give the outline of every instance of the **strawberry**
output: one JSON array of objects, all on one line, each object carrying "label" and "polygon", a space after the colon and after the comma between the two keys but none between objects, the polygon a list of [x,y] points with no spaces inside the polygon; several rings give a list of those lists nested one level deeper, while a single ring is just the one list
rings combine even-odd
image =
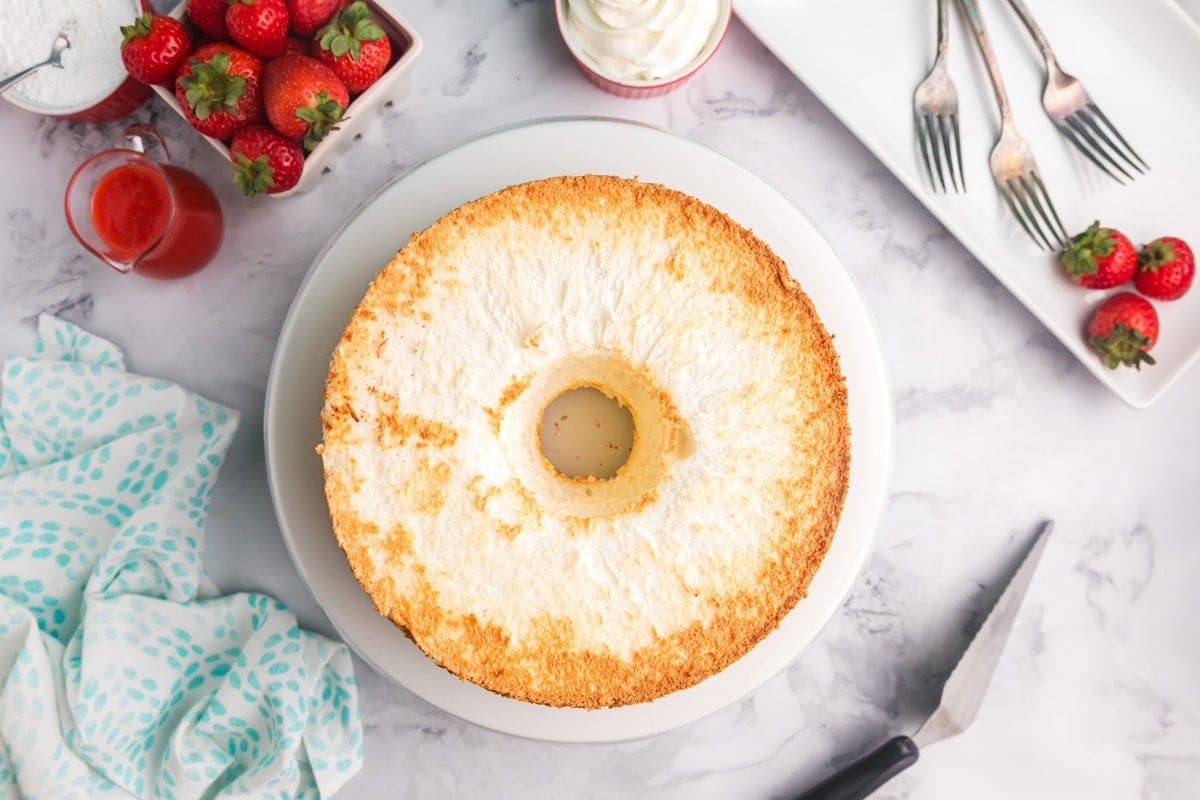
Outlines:
[{"label": "strawberry", "polygon": [[181,68],[175,83],[175,94],[189,123],[203,134],[222,140],[228,139],[237,129],[262,119],[262,106],[260,84],[264,64],[257,56],[231,44],[212,43],[198,48]]},{"label": "strawberry", "polygon": [[273,58],[284,52],[289,28],[288,10],[284,0],[228,0],[225,22],[231,39],[251,52],[265,59]]},{"label": "strawberry", "polygon": [[1155,346],[1159,331],[1159,321],[1157,313],[1151,303],[1133,292],[1121,292],[1105,300],[1094,313],[1087,328],[1088,341],[1111,370],[1122,364],[1140,369],[1142,363],[1153,365],[1155,361],[1147,352]]},{"label": "strawberry", "polygon": [[311,37],[330,20],[343,0],[286,0],[291,20],[292,30],[298,36],[305,38]]},{"label": "strawberry", "polygon": [[1137,254],[1133,244],[1124,234],[1113,229],[1100,227],[1097,220],[1083,232],[1072,238],[1071,244],[1059,254],[1058,260],[1070,278],[1084,288],[1099,289],[1110,288],[1126,282],[1132,278],[1137,267]]},{"label": "strawberry", "polygon": [[305,42],[293,36],[287,36],[285,43],[283,53],[290,53],[302,55],[308,55],[309,49]]},{"label": "strawberry", "polygon": [[266,126],[256,124],[239,129],[234,136],[230,145],[231,159],[234,165],[235,181],[247,196],[263,193],[274,194],[288,190],[295,186],[302,174],[304,155],[299,145]]},{"label": "strawberry", "polygon": [[171,85],[180,66],[191,50],[191,39],[182,23],[170,16],[146,13],[137,18],[133,25],[120,27],[123,38],[120,50],[122,61],[128,73],[136,79],[148,84]]},{"label": "strawberry", "polygon": [[309,56],[285,54],[267,63],[263,75],[263,99],[268,122],[280,133],[289,138],[302,141],[305,152],[310,152],[336,125],[342,119],[349,100],[348,92],[343,82],[330,68]]},{"label": "strawberry", "polygon": [[1183,296],[1191,286],[1195,273],[1195,258],[1190,246],[1180,238],[1168,236],[1158,238],[1144,246],[1138,254],[1138,267],[1134,278],[1135,288],[1149,297],[1161,300],[1176,300]]},{"label": "strawberry", "polygon": [[226,28],[225,21],[227,9],[226,0],[186,0],[186,12],[188,17],[197,28],[212,40],[217,41],[228,41],[230,37]]},{"label": "strawberry", "polygon": [[336,72],[352,94],[360,93],[377,80],[387,67],[391,57],[391,44],[383,29],[375,22],[365,2],[357,0],[339,11],[328,24],[317,33],[312,54]]}]

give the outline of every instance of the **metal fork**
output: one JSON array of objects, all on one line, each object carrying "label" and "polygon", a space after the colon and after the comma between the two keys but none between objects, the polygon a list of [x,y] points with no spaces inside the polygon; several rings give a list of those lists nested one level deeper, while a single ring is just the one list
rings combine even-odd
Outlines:
[{"label": "metal fork", "polygon": [[1069,238],[1040,176],[1032,151],[1024,138],[1019,135],[1015,127],[1007,95],[983,20],[975,0],[958,0],[977,42],[988,71],[1001,116],[1001,130],[999,139],[990,156],[990,167],[1000,192],[1015,217],[1025,231],[1041,248],[1052,251],[1067,245]]},{"label": "metal fork", "polygon": [[[939,184],[943,193],[948,192],[943,172],[943,158],[956,192],[967,190],[962,165],[962,157],[957,114],[958,101],[956,88],[950,78],[946,66],[946,55],[948,44],[948,0],[938,0],[938,37],[935,61],[928,75],[918,86],[914,94],[914,116],[921,152],[932,188],[937,192]],[[936,165],[937,183],[933,180]]]},{"label": "metal fork", "polygon": [[1061,69],[1048,42],[1022,0],[1009,0],[1010,4],[1029,32],[1043,54],[1047,70],[1047,81],[1043,96],[1044,109],[1056,126],[1088,160],[1120,184],[1125,183],[1103,163],[1101,158],[1130,180],[1135,179],[1112,154],[1117,156],[1136,172],[1143,174],[1150,167],[1128,143],[1095,103],[1078,80]]}]

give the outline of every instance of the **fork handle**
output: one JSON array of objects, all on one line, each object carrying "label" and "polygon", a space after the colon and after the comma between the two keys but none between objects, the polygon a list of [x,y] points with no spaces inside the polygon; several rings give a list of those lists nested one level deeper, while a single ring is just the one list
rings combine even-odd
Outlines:
[{"label": "fork handle", "polygon": [[1057,61],[1051,46],[1030,12],[1022,0],[1009,0],[1009,3],[1023,23],[1043,55],[1048,65],[1056,65]]},{"label": "fork handle", "polygon": [[939,58],[944,56],[948,49],[949,27],[949,0],[938,0],[937,4],[938,24],[937,55]]},{"label": "fork handle", "polygon": [[958,0],[959,5],[967,19],[986,65],[1004,127],[1012,127],[1011,109],[999,68],[980,10],[975,0]]}]

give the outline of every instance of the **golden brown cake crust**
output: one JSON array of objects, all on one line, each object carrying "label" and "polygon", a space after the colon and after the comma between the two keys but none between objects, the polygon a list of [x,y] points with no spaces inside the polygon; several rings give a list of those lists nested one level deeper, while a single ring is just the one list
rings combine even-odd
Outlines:
[{"label": "golden brown cake crust", "polygon": [[[607,176],[569,176],[517,185],[464,205],[417,234],[375,278],[333,353],[323,410],[325,486],[334,532],[353,572],[378,609],[444,669],[502,695],[548,705],[594,708],[644,702],[695,684],[730,665],[774,629],[804,595],[834,536],[849,481],[849,435],[847,397],[836,351],[813,306],[780,259],[761,240],[716,209],[692,197],[658,185]],[[477,472],[466,447],[495,432],[505,404],[526,390],[531,375],[505,375],[492,396],[476,400],[480,420],[435,418],[389,387],[375,385],[377,374],[399,374],[398,385],[427,367],[418,337],[403,338],[394,331],[434,323],[447,292],[463,292],[459,243],[479,230],[511,224],[521,229],[549,230],[569,241],[575,219],[585,229],[597,215],[609,219],[614,240],[627,236],[628,226],[659,225],[677,246],[658,268],[674,281],[691,281],[735,307],[775,356],[778,374],[764,378],[790,458],[779,460],[773,476],[757,477],[755,531],[737,533],[754,537],[740,578],[723,579],[723,565],[681,548],[662,580],[682,580],[669,570],[703,564],[714,580],[694,586],[696,618],[627,652],[586,642],[585,620],[556,614],[530,615],[517,637],[494,613],[463,608],[444,569],[425,562],[432,530],[470,537],[499,558],[514,557],[515,543],[539,525],[577,537],[612,536],[646,509],[638,507],[605,519],[552,519],[517,477]],[[653,509],[680,478],[675,466],[645,504]],[[389,454],[403,453],[403,479],[385,491],[377,485],[392,478]],[[504,522],[485,517],[497,496],[516,510]],[[664,372],[651,356],[625,354],[652,377]],[[682,537],[698,527],[685,518],[660,537]],[[475,520],[490,533],[458,531],[451,520]],[[749,405],[755,403],[761,387],[749,382],[739,390]],[[513,342],[513,347],[546,347],[537,339]],[[496,573],[473,576],[479,583],[497,580]],[[707,523],[704,535],[716,536],[721,526]],[[407,360],[396,361],[402,338]],[[703,449],[706,433],[692,428]],[[730,463],[731,475],[750,467]]]}]

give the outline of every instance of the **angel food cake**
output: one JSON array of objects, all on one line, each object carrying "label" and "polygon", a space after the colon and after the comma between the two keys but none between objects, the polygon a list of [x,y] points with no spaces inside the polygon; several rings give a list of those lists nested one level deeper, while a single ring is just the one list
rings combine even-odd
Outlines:
[{"label": "angel food cake", "polygon": [[[836,352],[809,298],[765,244],[712,206],[663,186],[608,176],[556,177],[515,186],[463,205],[417,234],[375,278],[335,348],[325,391],[322,453],[326,493],[335,535],[357,579],[383,613],[444,669],[495,692],[539,704],[593,708],[643,702],[692,685],[732,664],[769,633],[804,595],[832,540],[850,474],[847,395]],[[543,448],[543,414],[554,400],[583,386],[618,401],[633,425],[628,456],[611,477],[570,473],[551,462]]]}]

